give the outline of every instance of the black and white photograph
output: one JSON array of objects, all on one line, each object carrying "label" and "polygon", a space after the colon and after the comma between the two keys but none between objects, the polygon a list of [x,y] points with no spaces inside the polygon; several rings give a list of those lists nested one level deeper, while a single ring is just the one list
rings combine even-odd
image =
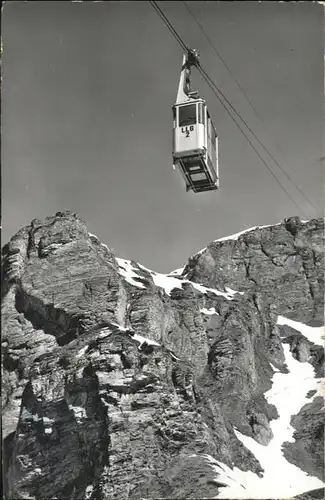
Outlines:
[{"label": "black and white photograph", "polygon": [[8,1],[1,3],[1,205],[2,499],[7,500],[173,500],[234,499],[253,500],[322,500],[325,495],[324,442],[325,403],[324,334],[324,2],[230,1]]}]

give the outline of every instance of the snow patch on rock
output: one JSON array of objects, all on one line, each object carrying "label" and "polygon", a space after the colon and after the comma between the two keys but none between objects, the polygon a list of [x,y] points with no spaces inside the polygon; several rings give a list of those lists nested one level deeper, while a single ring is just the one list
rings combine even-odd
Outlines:
[{"label": "snow patch on rock", "polygon": [[216,311],[214,307],[212,307],[208,309],[204,307],[200,309],[200,312],[207,315],[212,315],[214,314],[219,315]]},{"label": "snow patch on rock", "polygon": [[125,259],[117,258],[115,259],[117,260],[119,267],[119,271],[120,273],[125,279],[128,283],[139,288],[146,288],[144,284],[140,282],[135,280],[134,278],[139,278],[139,277],[134,270],[133,266],[131,265],[131,261]]},{"label": "snow patch on rock", "polygon": [[309,341],[317,345],[324,347],[324,343],[325,335],[324,326],[318,327],[312,327],[299,322],[288,319],[282,316],[278,316],[278,325],[286,325],[298,331]]},{"label": "snow patch on rock", "polygon": [[[306,397],[309,391],[315,390],[314,398],[322,394],[322,380],[316,378],[313,366],[307,362],[303,363],[296,360],[291,353],[289,344],[283,344],[286,365],[289,371],[288,373],[281,373],[273,367],[275,371],[272,380],[272,388],[264,394],[268,402],[276,407],[279,417],[269,423],[274,437],[267,446],[263,446],[250,437],[246,436],[235,430],[236,436],[254,455],[260,463],[264,470],[263,477],[259,477],[255,473],[248,471],[243,471],[236,467],[231,468],[209,456],[205,456],[217,472],[217,481],[225,484],[216,498],[233,499],[257,499],[288,498],[315,489],[324,487],[324,483],[316,477],[311,476],[286,460],[282,450],[283,443],[294,442],[293,434],[295,430],[291,425],[291,417],[299,413],[300,409],[311,400]],[[311,328],[301,323],[294,322],[295,326],[306,336],[311,334]],[[284,324],[285,318],[280,316],[277,324]],[[314,339],[319,339],[314,333]]]}]

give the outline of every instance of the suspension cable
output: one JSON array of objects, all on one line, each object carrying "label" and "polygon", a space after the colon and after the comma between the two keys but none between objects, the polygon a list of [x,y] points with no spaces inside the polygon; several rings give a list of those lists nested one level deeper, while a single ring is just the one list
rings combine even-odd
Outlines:
[{"label": "suspension cable", "polygon": [[222,56],[213,43],[210,37],[208,36],[203,27],[190,8],[187,2],[183,0],[183,3],[187,10],[198,26],[215,53],[231,76],[242,93],[255,114],[261,122],[262,120],[259,114],[253,104],[250,100],[240,83],[236,78],[232,71]]},{"label": "suspension cable", "polygon": [[156,1],[150,1],[149,3],[153,6],[159,15],[165,23],[176,39],[182,47],[186,52],[189,50],[185,43],[182,39],[178,34],[176,30],[169,21],[168,19],[158,5]]},{"label": "suspension cable", "polygon": [[[306,195],[299,186],[295,184],[295,183],[279,162],[269,150],[262,142],[247,123],[240,115],[232,105],[230,101],[227,98],[216,85],[213,81],[213,83],[218,91],[223,97],[239,118],[243,122],[246,127],[251,133],[255,139],[274,162],[285,176],[300,193],[305,199],[317,212],[317,208],[314,204]],[[218,51],[208,35],[206,34],[204,29],[201,23],[197,20],[195,16],[184,0],[183,1],[185,6],[201,30],[214,51],[220,59],[242,92],[246,99],[261,122],[263,121],[259,115],[243,89]]]},{"label": "suspension cable", "polygon": [[[274,178],[278,184],[284,191],[292,202],[304,216],[306,216],[287,190],[278,179],[264,159],[260,154],[250,139],[234,117],[221,98],[225,100],[232,110],[240,119],[252,134],[255,139],[260,142],[248,125],[232,105],[225,95],[220,90],[215,83],[209,76],[200,63],[198,63],[197,67],[202,76],[212,91],[236,125],[242,133],[257,155],[262,162]],[[149,2],[151,5],[157,12],[161,18],[183,49],[188,53],[189,49],[181,37],[157,4],[157,2],[153,0]],[[265,146],[261,143],[262,146]]]},{"label": "suspension cable", "polygon": [[[198,20],[188,5],[186,1],[183,0],[183,3],[186,8],[200,29],[210,45],[229,73],[239,88],[259,120],[263,123],[262,119],[259,115],[257,111],[244,90],[229,67],[226,62],[217,49],[211,39],[206,33],[202,25]],[[300,193],[305,199],[315,210],[317,213],[317,208],[314,204],[306,195],[299,186],[295,184],[295,183],[289,175],[284,169],[279,162],[260,140],[248,125],[245,121],[245,126],[246,126],[253,136],[278,167],[281,171],[286,177]],[[241,120],[244,121],[235,109],[234,110]],[[232,105],[229,101],[228,103],[232,108]],[[227,100],[226,96],[222,96]],[[217,90],[221,93],[220,89]]]},{"label": "suspension cable", "polygon": [[276,176],[275,174],[264,159],[260,154],[256,148],[251,140],[233,116],[229,111],[214,87],[213,83],[206,73],[202,68],[200,64],[198,68],[206,82],[212,91],[224,108],[234,122],[237,127],[242,133],[258,157],[273,177],[277,183],[283,190],[287,195],[292,202],[298,209],[305,218],[306,216],[301,208],[293,198],[286,188],[283,185]]}]

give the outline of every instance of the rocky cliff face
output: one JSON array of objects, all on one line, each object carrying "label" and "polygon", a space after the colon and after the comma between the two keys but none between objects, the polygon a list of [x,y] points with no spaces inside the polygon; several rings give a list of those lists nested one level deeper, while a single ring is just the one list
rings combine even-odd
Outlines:
[{"label": "rocky cliff face", "polygon": [[275,226],[253,229],[240,235],[214,242],[189,260],[184,269],[166,276],[149,270],[137,263],[119,259],[91,233],[76,214],[64,211],[42,221],[36,220],[16,234],[2,250],[2,368],[4,460],[4,487],[6,499],[62,500],[69,499],[107,500],[193,498],[283,498],[310,492],[308,498],[323,498],[323,397],[322,380],[324,365],[323,343],[320,328],[323,323],[323,220],[303,222],[293,217]]}]

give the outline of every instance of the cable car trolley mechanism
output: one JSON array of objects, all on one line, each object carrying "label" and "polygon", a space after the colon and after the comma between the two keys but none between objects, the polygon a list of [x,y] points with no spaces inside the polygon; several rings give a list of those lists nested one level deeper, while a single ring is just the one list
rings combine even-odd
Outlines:
[{"label": "cable car trolley mechanism", "polygon": [[198,53],[194,50],[188,49],[187,54],[183,56],[183,62],[176,102],[173,108],[173,163],[174,167],[179,169],[186,183],[186,191],[192,190],[196,193],[199,192],[217,190],[219,186],[218,145],[218,138],[204,99],[200,98],[196,91],[191,91],[190,79],[191,73],[191,66],[196,66],[198,63]]}]

